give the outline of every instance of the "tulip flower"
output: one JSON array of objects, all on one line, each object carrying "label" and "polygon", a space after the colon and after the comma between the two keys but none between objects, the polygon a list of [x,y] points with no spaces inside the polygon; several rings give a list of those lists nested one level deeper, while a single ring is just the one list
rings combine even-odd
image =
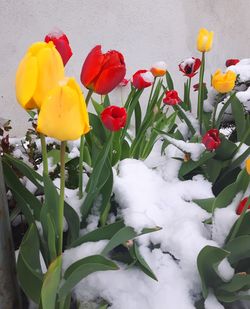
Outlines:
[{"label": "tulip flower", "polygon": [[207,29],[203,28],[199,31],[197,38],[197,47],[198,51],[203,52],[207,52],[212,49],[213,37],[214,33],[211,31],[210,33]]},{"label": "tulip flower", "polygon": [[160,77],[165,75],[167,70],[167,65],[164,61],[160,61],[160,62],[155,63],[151,68],[150,70],[154,77]]},{"label": "tulip flower", "polygon": [[108,130],[113,131],[118,131],[126,125],[126,120],[127,116],[126,109],[122,107],[114,106],[107,106],[109,107],[105,108],[101,114],[101,119],[104,125]]},{"label": "tulip flower", "polygon": [[224,74],[218,69],[212,77],[212,85],[215,89],[216,90],[221,93],[226,93],[230,91],[234,88],[237,76],[235,72],[229,70]]},{"label": "tulip flower", "polygon": [[81,91],[80,87],[77,83],[74,78],[65,78],[58,82],[57,86],[52,89],[47,95],[41,107],[38,118],[37,131],[46,135],[57,139],[61,141],[71,140],[75,140],[84,134],[88,133],[90,129],[88,115],[84,98]]},{"label": "tulip flower", "polygon": [[238,59],[228,59],[225,64],[226,66],[227,67],[235,65],[241,60]]},{"label": "tulip flower", "polygon": [[178,95],[178,92],[174,90],[169,90],[171,91],[166,91],[165,95],[166,95],[164,99],[163,98],[163,102],[167,105],[172,105],[172,106],[180,103],[181,101],[181,100]]},{"label": "tulip flower", "polygon": [[248,174],[250,175],[250,156],[246,161],[246,169]]},{"label": "tulip flower", "polygon": [[65,66],[72,55],[73,54],[71,48],[69,44],[69,41],[66,35],[62,31],[58,30],[48,33],[43,41],[47,42],[47,43],[51,41],[53,42],[57,50],[60,54],[64,65]]},{"label": "tulip flower", "polygon": [[184,73],[184,76],[191,78],[197,74],[198,69],[199,69],[201,64],[201,60],[198,58],[191,57],[193,58],[188,58],[183,61],[179,64],[179,70]]},{"label": "tulip flower", "polygon": [[[241,215],[241,213],[242,213],[245,206],[247,202],[248,198],[249,197],[245,197],[239,204],[236,210],[237,215]],[[250,204],[249,204],[247,209],[250,209]]]},{"label": "tulip flower", "polygon": [[133,86],[138,89],[143,89],[148,87],[152,85],[154,81],[154,77],[152,73],[150,71],[146,70],[139,70],[132,76],[132,80],[131,81]]},{"label": "tulip flower", "polygon": [[108,53],[103,54],[101,50],[101,46],[99,44],[91,50],[83,64],[81,74],[81,81],[84,86],[89,89],[101,95],[105,95],[112,91],[116,87],[118,86],[125,76],[126,72],[126,68],[123,55],[117,51],[113,50],[106,52]]},{"label": "tulip flower", "polygon": [[202,138],[202,142],[205,146],[208,151],[212,151],[216,149],[220,146],[221,142],[220,138],[219,137],[219,131],[216,129],[209,129]]},{"label": "tulip flower", "polygon": [[119,83],[118,87],[119,86],[120,87],[124,87],[128,84],[129,80],[125,78]]},{"label": "tulip flower", "polygon": [[30,46],[26,54],[19,64],[16,74],[16,94],[17,100],[23,108],[28,109],[40,108],[45,96],[47,95],[48,91],[56,85],[60,79],[64,78],[64,66],[60,55],[52,42],[48,43],[44,42],[37,42]]}]

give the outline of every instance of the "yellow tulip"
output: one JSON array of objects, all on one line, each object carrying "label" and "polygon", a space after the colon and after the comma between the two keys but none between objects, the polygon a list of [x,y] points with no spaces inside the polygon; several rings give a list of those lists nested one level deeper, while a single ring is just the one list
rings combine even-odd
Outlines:
[{"label": "yellow tulip", "polygon": [[248,174],[250,175],[250,157],[248,157],[248,159],[246,161],[246,169]]},{"label": "yellow tulip", "polygon": [[58,82],[57,86],[52,89],[48,94],[42,104],[38,118],[37,131],[46,135],[57,139],[61,141],[72,140],[78,139],[82,135],[88,133],[90,129],[88,114],[84,98],[79,86],[74,78],[65,78]]},{"label": "yellow tulip", "polygon": [[40,108],[42,102],[48,91],[56,85],[58,81],[64,77],[64,66],[60,55],[52,42],[47,43],[43,42],[37,42],[30,46],[26,54],[19,64],[16,74],[16,94],[17,100],[23,108],[27,109]]},{"label": "yellow tulip", "polygon": [[207,29],[203,28],[201,28],[198,34],[197,39],[197,49],[201,52],[207,52],[212,48],[213,38],[214,32],[213,31],[209,32]]},{"label": "yellow tulip", "polygon": [[212,78],[212,85],[218,92],[222,93],[226,93],[230,91],[234,88],[236,79],[237,76],[235,72],[229,70],[224,74],[222,73],[220,69],[218,69],[215,73]]}]

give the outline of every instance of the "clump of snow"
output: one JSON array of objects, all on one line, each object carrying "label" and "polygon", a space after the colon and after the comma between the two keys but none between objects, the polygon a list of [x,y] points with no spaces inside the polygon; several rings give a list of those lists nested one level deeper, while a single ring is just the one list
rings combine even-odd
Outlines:
[{"label": "clump of snow", "polygon": [[154,79],[154,78],[153,74],[149,71],[148,71],[144,73],[141,73],[141,77],[143,78],[145,82],[153,83]]},{"label": "clump of snow", "polygon": [[[232,160],[232,162],[234,161],[244,153],[244,152],[250,147],[244,143],[240,146],[240,147],[235,155]],[[245,168],[245,162],[244,159],[240,166],[242,170],[243,169]],[[238,146],[240,145],[239,141],[238,143],[234,143]]]},{"label": "clump of snow", "polygon": [[235,72],[238,76],[239,74],[239,82],[246,82],[250,80],[250,58],[246,59],[243,59],[235,65],[231,66],[228,67],[226,71],[230,71],[228,70]]},{"label": "clump of snow", "polygon": [[218,274],[221,278],[222,280],[226,282],[230,281],[233,277],[235,272],[234,270],[228,261],[227,258],[224,258],[219,264],[217,270],[218,270]]},{"label": "clump of snow", "polygon": [[217,299],[214,295],[212,291],[210,291],[208,297],[206,299],[204,304],[205,308],[206,309],[224,309],[224,307],[219,303]]}]

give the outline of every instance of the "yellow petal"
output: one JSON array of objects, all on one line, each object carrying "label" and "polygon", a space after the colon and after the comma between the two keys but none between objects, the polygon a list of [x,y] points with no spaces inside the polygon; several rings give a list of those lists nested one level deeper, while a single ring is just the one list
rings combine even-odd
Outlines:
[{"label": "yellow petal", "polygon": [[73,89],[67,85],[62,85],[54,88],[48,95],[41,106],[40,113],[39,112],[37,131],[42,133],[48,136],[53,137],[61,141],[78,139],[84,132],[85,128],[82,117],[82,103],[79,98],[78,92]]},{"label": "yellow petal", "polygon": [[213,32],[209,32],[207,29],[203,28],[201,28],[198,34],[197,39],[197,49],[201,52],[206,52],[210,50],[212,48],[213,38],[214,33]]},{"label": "yellow petal", "polygon": [[38,71],[37,62],[36,58],[29,53],[22,59],[22,60],[19,65],[16,74],[16,97],[18,102],[26,109],[32,109],[37,107],[34,101],[32,100],[31,100],[36,88],[37,82]]},{"label": "yellow petal", "polygon": [[36,56],[38,65],[38,73],[37,86],[33,97],[37,104],[40,109],[42,102],[44,98],[47,94],[53,87],[57,85],[58,81],[64,77],[64,68],[62,60],[60,55],[57,51],[53,45],[48,44],[43,48],[38,51]]},{"label": "yellow petal", "polygon": [[246,161],[246,169],[248,174],[250,175],[250,156]]},{"label": "yellow petal", "polygon": [[42,49],[48,47],[48,43],[44,42],[38,42],[34,43],[29,47],[27,52],[33,54],[31,55],[36,56],[39,52]]}]

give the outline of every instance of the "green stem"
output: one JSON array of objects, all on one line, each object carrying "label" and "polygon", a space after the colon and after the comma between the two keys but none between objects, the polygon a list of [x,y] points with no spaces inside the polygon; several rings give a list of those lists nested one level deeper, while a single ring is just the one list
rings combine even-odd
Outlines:
[{"label": "green stem", "polygon": [[60,188],[59,207],[59,250],[58,255],[60,255],[62,254],[63,242],[63,236],[64,210],[64,200],[65,180],[65,157],[66,141],[62,141],[61,143],[60,156]]},{"label": "green stem", "polygon": [[41,146],[42,150],[43,166],[43,170],[44,174],[48,175],[49,174],[48,169],[48,164],[47,149],[45,137],[41,132],[40,134]]},{"label": "green stem", "polygon": [[228,241],[228,242],[233,240],[237,234],[244,217],[245,214],[248,208],[250,201],[250,196],[249,196],[247,201],[239,218],[236,223],[234,227],[231,235]]},{"label": "green stem", "polygon": [[[79,166],[79,183],[78,181],[79,187],[79,199],[82,199],[83,195],[83,161],[84,143],[84,135],[82,135],[80,139],[80,149]],[[87,106],[90,100],[92,93],[93,95],[93,90],[89,90],[85,101]]]},{"label": "green stem", "polygon": [[213,115],[212,120],[212,127],[210,128],[215,128],[216,123],[215,125],[216,118],[217,108],[219,103],[217,101],[214,107]]},{"label": "green stem", "polygon": [[192,110],[190,96],[191,81],[191,78],[189,78],[187,82],[188,82],[188,102],[187,103],[189,104],[187,104],[190,111],[191,113]]},{"label": "green stem", "polygon": [[203,52],[202,55],[202,59],[200,71],[199,78],[199,84],[198,99],[197,112],[197,116],[199,120],[200,126],[200,134],[202,134],[202,124],[203,106],[203,98],[204,100],[203,91],[203,82],[204,78],[205,62],[205,52]]},{"label": "green stem", "polygon": [[147,107],[147,111],[146,114],[148,112],[150,105],[150,103],[152,98],[153,92],[155,85],[157,77],[154,77],[154,79],[151,89],[149,98]]}]

